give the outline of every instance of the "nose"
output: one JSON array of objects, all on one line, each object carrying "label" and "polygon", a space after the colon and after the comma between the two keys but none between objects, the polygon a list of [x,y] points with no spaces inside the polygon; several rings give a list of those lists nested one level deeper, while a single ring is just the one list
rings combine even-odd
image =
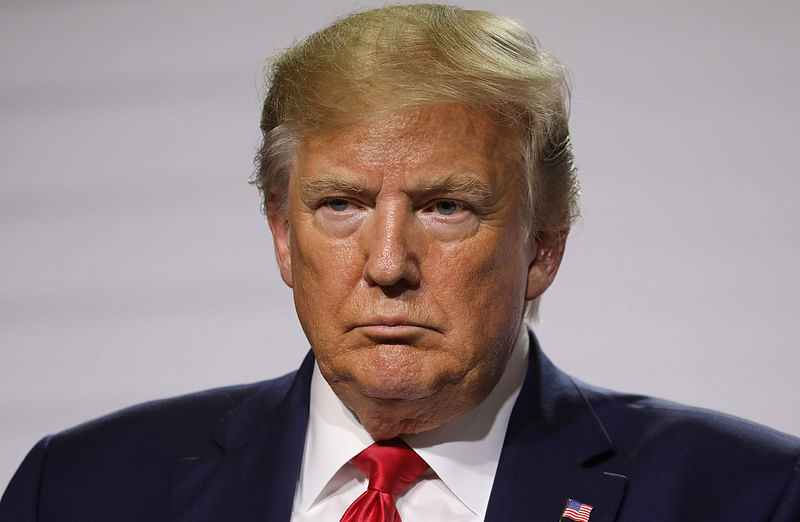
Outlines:
[{"label": "nose", "polygon": [[396,296],[409,289],[416,289],[420,282],[420,273],[419,260],[414,247],[416,242],[413,213],[403,209],[401,204],[384,208],[376,207],[368,218],[369,222],[368,226],[362,228],[362,240],[366,257],[363,278],[369,285],[381,287],[386,295]]}]

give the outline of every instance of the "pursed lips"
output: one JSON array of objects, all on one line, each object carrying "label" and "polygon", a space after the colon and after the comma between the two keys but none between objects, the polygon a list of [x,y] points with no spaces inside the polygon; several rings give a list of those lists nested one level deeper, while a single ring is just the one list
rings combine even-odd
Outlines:
[{"label": "pursed lips", "polygon": [[405,317],[376,317],[363,320],[357,321],[351,330],[358,330],[369,336],[380,337],[401,337],[420,334],[422,330],[427,330],[440,331],[426,321],[421,321]]}]

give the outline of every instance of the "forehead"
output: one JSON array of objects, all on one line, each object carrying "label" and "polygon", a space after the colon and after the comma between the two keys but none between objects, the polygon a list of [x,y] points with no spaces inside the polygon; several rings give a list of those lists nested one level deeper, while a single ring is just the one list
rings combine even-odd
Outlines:
[{"label": "forehead", "polygon": [[341,130],[317,134],[301,142],[298,157],[301,175],[313,175],[320,169],[336,167],[364,174],[374,173],[403,175],[431,169],[445,173],[463,170],[496,178],[508,171],[508,176],[517,170],[514,166],[518,165],[517,133],[511,125],[489,115],[460,104],[453,103],[422,107],[408,108],[370,122]]}]

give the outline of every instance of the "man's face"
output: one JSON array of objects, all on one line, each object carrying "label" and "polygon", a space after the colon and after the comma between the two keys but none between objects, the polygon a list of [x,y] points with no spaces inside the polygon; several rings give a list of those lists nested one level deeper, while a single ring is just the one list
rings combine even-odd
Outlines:
[{"label": "man's face", "polygon": [[282,278],[292,287],[298,316],[326,380],[372,435],[381,438],[431,429],[470,410],[487,396],[502,373],[521,324],[525,300],[538,296],[551,281],[561,256],[539,252],[526,233],[526,217],[519,194],[516,139],[510,128],[497,126],[483,114],[456,103],[409,110],[333,135],[318,136],[301,144],[288,187],[289,216],[281,216],[271,202],[269,214]]}]

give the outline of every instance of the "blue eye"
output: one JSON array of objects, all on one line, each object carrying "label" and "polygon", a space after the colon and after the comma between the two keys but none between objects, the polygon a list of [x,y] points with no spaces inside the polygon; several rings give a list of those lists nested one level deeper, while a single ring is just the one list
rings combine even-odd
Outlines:
[{"label": "blue eye", "polygon": [[347,200],[339,198],[334,198],[327,201],[326,203],[328,207],[337,212],[345,211],[349,208],[350,204]]},{"label": "blue eye", "polygon": [[455,213],[460,209],[460,205],[456,202],[447,200],[443,200],[441,201],[437,201],[435,204],[436,211],[443,215],[451,215]]}]

